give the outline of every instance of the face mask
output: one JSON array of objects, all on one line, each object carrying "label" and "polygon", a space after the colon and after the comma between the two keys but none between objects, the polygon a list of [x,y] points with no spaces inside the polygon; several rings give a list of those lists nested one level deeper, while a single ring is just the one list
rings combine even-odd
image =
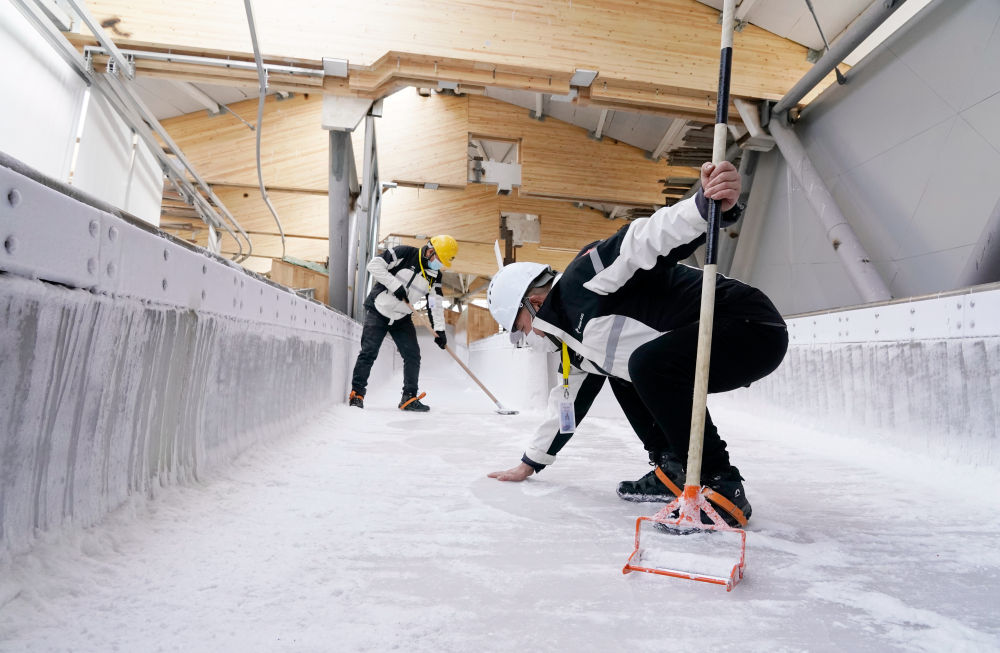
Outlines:
[{"label": "face mask", "polygon": [[537,335],[532,331],[524,337],[524,345],[538,351],[549,353],[558,351],[559,349],[549,338]]},{"label": "face mask", "polygon": [[433,270],[440,270],[444,265],[437,259],[428,261],[428,267]]}]

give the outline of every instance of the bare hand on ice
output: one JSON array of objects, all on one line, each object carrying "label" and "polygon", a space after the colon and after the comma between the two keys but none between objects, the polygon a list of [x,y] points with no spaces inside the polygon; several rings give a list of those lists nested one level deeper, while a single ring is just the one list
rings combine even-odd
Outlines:
[{"label": "bare hand on ice", "polygon": [[534,472],[533,468],[525,463],[521,462],[516,466],[507,470],[490,473],[488,477],[496,479],[500,481],[523,481]]}]

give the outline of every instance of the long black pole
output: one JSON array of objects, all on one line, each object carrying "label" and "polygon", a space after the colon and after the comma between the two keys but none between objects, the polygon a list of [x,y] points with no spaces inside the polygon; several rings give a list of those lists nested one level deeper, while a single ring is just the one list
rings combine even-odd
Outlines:
[{"label": "long black pole", "polygon": [[[713,323],[714,317],[718,236],[721,219],[721,202],[709,199],[709,214],[706,249],[706,262],[704,267],[700,317],[691,426],[685,484],[685,494],[689,494],[687,488],[696,488],[701,486],[701,470]],[[728,129],[728,114],[735,4],[735,0],[723,0],[722,29],[716,121],[714,136],[712,161],[715,166],[725,160],[726,145]]]}]

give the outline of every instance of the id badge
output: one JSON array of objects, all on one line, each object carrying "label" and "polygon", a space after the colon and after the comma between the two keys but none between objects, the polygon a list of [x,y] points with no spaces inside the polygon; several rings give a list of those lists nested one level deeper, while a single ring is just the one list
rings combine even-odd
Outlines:
[{"label": "id badge", "polygon": [[565,434],[570,434],[575,432],[575,416],[574,405],[572,401],[568,399],[563,399],[559,404],[560,427],[559,432]]}]

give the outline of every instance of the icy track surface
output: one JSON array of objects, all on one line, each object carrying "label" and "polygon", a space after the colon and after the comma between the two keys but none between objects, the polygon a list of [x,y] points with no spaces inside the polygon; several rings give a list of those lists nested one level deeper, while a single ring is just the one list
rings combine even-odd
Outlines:
[{"label": "icy track surface", "polygon": [[730,594],[722,587],[620,570],[632,549],[635,517],[654,513],[658,504],[628,504],[615,497],[617,481],[638,478],[649,469],[638,441],[608,398],[599,399],[601,417],[588,418],[552,467],[523,483],[499,483],[485,474],[517,464],[525,437],[540,418],[536,412],[504,417],[448,358],[425,344],[424,386],[433,412],[418,416],[397,411],[399,378],[372,387],[366,410],[338,406],[322,411],[301,430],[259,446],[197,485],[161,489],[153,499],[137,499],[93,529],[44,534],[30,554],[0,560],[0,651],[101,651],[344,651],[971,651],[1000,651],[1000,475],[996,471],[956,466],[735,411],[713,396],[709,403],[744,477],[754,513],[748,533],[746,579]]}]

